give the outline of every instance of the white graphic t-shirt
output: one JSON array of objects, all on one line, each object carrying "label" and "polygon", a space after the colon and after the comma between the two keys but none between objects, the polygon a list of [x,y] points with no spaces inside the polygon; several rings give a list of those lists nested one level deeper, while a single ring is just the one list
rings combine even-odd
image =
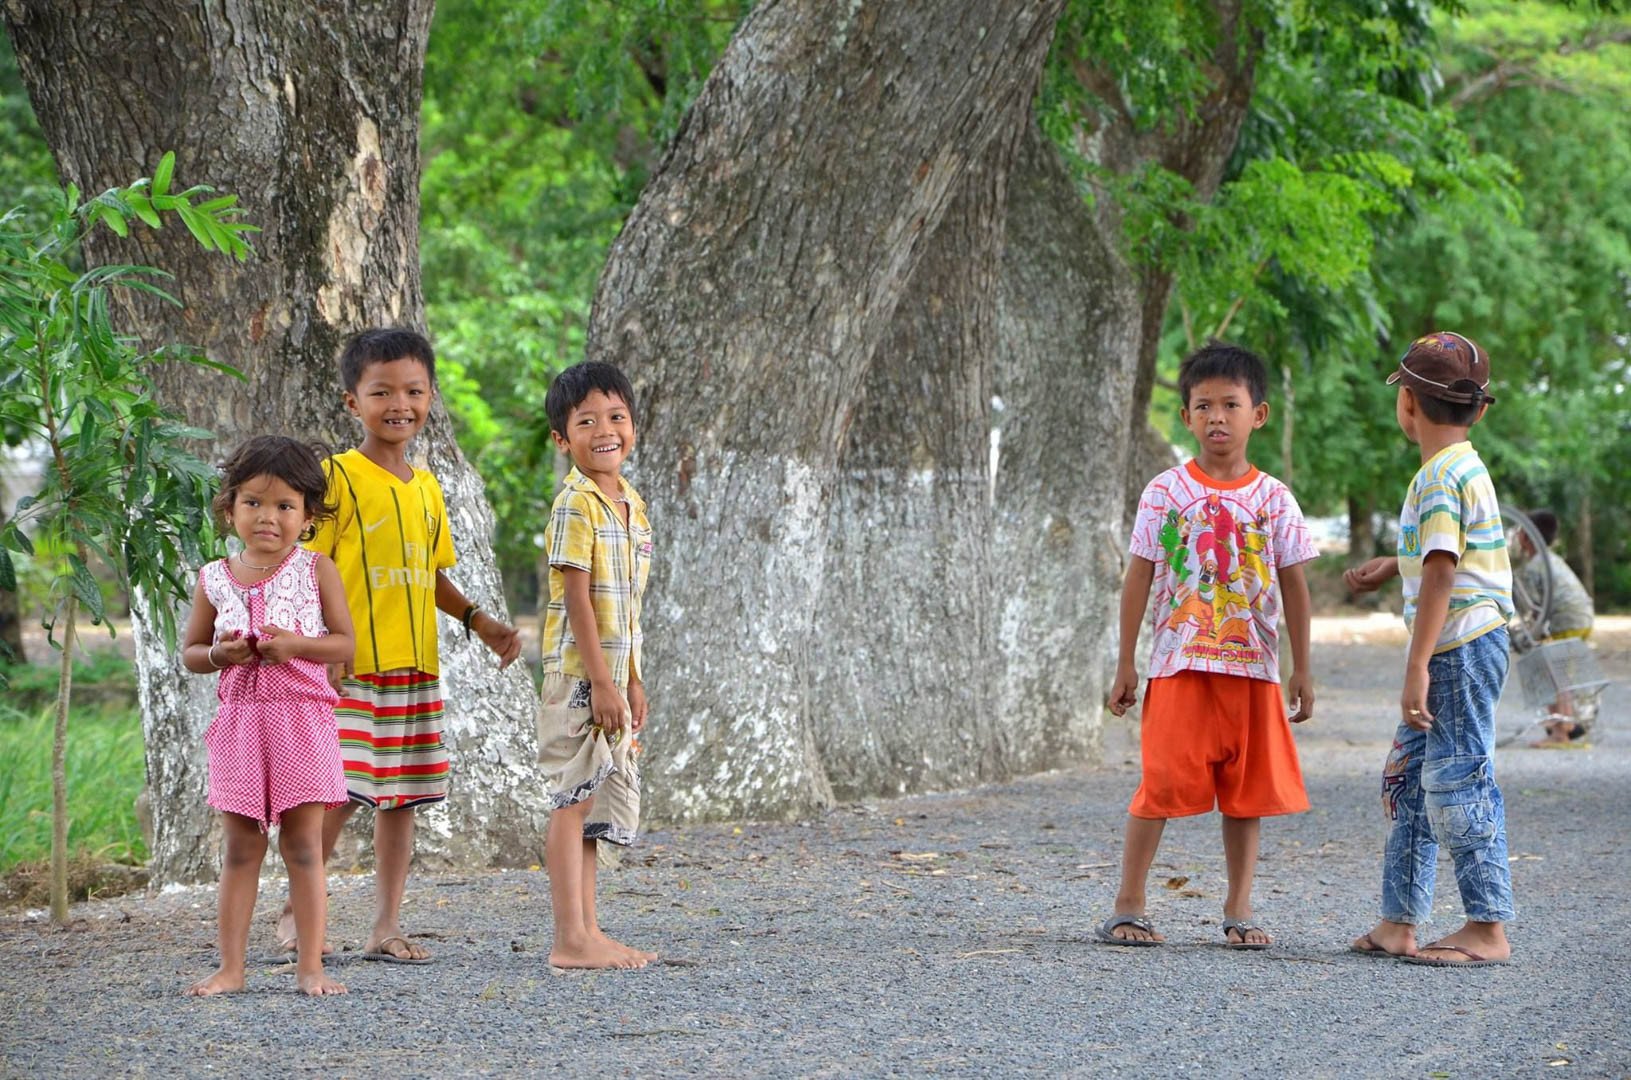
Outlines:
[{"label": "white graphic t-shirt", "polygon": [[1237,481],[1212,480],[1193,460],[1158,475],[1142,493],[1132,535],[1130,554],[1154,562],[1152,624],[1155,639],[1148,677],[1159,678],[1187,670],[1242,676],[1278,683],[1278,568],[1310,561],[1317,555],[1297,503],[1286,485],[1254,468]]}]

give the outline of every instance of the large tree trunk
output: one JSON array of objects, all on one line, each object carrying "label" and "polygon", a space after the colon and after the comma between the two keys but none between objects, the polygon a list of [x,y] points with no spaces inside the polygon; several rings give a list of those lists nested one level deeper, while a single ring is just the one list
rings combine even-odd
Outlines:
[{"label": "large tree trunk", "polygon": [[[245,266],[202,252],[178,226],[155,234],[138,226],[127,241],[98,232],[86,246],[90,261],[151,263],[173,272],[183,310],[138,302],[125,311],[126,326],[149,344],[184,340],[245,373],[244,383],[181,366],[160,373],[165,401],[222,437],[203,452],[217,454],[249,433],[284,432],[321,439],[337,449],[354,444],[359,434],[342,409],[334,360],[344,336],[367,325],[424,323],[418,264],[418,131],[422,66],[432,0],[359,0],[321,14],[306,5],[190,5],[13,0],[4,8],[22,73],[64,178],[91,192],[150,173],[165,149],[177,151],[179,178],[239,194],[248,220],[262,227],[255,256]],[[433,859],[488,863],[534,859],[548,810],[531,761],[531,686],[519,666],[499,676],[487,651],[444,632],[442,674],[456,786],[447,806],[428,815],[418,848]],[[177,659],[138,617],[138,667],[155,822],[154,881],[192,880],[213,875],[214,851],[205,801],[202,735],[215,705],[209,681],[184,674]],[[492,523],[480,480],[458,451],[446,413],[438,406],[417,448],[444,485],[460,564],[450,574],[475,601],[499,611],[504,603],[487,542]]]},{"label": "large tree trunk", "polygon": [[[788,815],[831,801],[834,774],[844,791],[858,790],[844,768],[865,768],[869,783],[900,762],[901,747],[848,729],[885,727],[912,687],[933,687],[933,701],[975,705],[981,697],[953,684],[961,660],[977,660],[977,603],[949,596],[937,615],[930,590],[900,579],[918,551],[929,563],[916,572],[953,585],[969,579],[964,561],[983,550],[978,538],[933,553],[920,518],[945,497],[952,513],[965,513],[983,485],[970,453],[989,436],[967,367],[988,362],[989,315],[953,313],[957,326],[928,326],[940,290],[957,300],[968,292],[942,269],[914,284],[936,248],[993,258],[1003,163],[988,158],[993,142],[1022,128],[1060,2],[1032,0],[982,8],[978,27],[961,4],[785,0],[755,9],[728,48],[613,250],[597,294],[588,352],[625,365],[634,378],[646,433],[635,479],[655,507],[659,550],[646,625],[653,708],[648,791],[655,812],[674,819],[721,812]],[[864,426],[882,417],[899,428],[884,438],[901,453],[921,452],[926,490],[883,517],[883,491],[897,491],[914,464],[869,451]],[[900,532],[903,547],[861,582],[853,553],[882,546],[853,534],[868,524]],[[952,355],[895,373],[891,345],[913,337],[952,345]],[[875,663],[854,650],[835,661],[833,641],[854,641],[865,612],[888,624],[871,638]],[[891,414],[890,395],[921,396],[906,406],[907,421]],[[991,724],[987,717],[949,718],[945,731]],[[824,625],[835,601],[850,605],[839,624]],[[829,765],[821,745],[854,747]],[[847,531],[835,550],[834,523]]]},{"label": "large tree trunk", "polygon": [[1000,402],[995,485],[996,634],[1004,669],[999,710],[1009,744],[1005,760],[1010,771],[1033,771],[1080,758],[1096,747],[1117,637],[1116,611],[1127,540],[1121,502],[1131,456],[1126,431],[1138,363],[1141,317],[1134,278],[1120,255],[1117,240],[1098,231],[1053,146],[1033,128],[1013,174],[1001,287],[996,395]]},{"label": "large tree trunk", "polygon": [[997,298],[1009,172],[1025,123],[1014,123],[966,173],[957,196],[929,243],[896,312],[892,329],[867,374],[828,505],[826,565],[810,652],[821,690],[809,703],[821,759],[840,797],[964,785],[1001,774],[1001,719],[993,710],[1002,658],[991,648],[993,558],[990,441]]}]

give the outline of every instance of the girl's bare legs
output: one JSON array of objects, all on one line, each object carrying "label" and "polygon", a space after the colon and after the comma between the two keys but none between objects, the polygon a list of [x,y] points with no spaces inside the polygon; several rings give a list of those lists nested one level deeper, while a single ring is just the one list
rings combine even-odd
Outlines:
[{"label": "girl's bare legs", "polygon": [[[1126,823],[1121,881],[1114,907],[1114,913],[1143,916],[1146,912],[1147,896],[1147,878],[1164,831],[1165,819],[1142,818],[1129,815]],[[1163,941],[1164,937],[1157,933],[1151,933],[1130,925],[1121,925],[1111,932],[1114,936],[1125,939]]]},{"label": "girl's bare legs", "polygon": [[[325,870],[332,857],[339,836],[348,820],[357,809],[359,804],[348,801],[345,805],[324,811],[322,825],[322,859]],[[289,943],[298,941],[291,894],[291,899],[284,904],[277,926],[276,936],[281,948],[289,949]],[[333,952],[331,945],[325,940],[321,949],[325,955]]]},{"label": "girl's bare legs", "polygon": [[204,996],[244,990],[245,968],[248,932],[258,888],[259,874],[267,847],[267,839],[258,821],[239,814],[222,812],[225,841],[225,854],[218,892],[218,942],[220,965],[214,974],[190,986],[185,992],[187,996]]},{"label": "girl's bare legs", "polygon": [[631,968],[644,966],[647,961],[601,935],[591,933],[592,909],[585,906],[586,888],[591,905],[595,878],[595,857],[593,845],[585,843],[582,830],[592,799],[553,811],[546,836],[546,868],[549,876],[554,922],[554,937],[549,959],[552,965],[565,968]]},{"label": "girl's bare legs", "polygon": [[[1226,918],[1249,923],[1253,916],[1251,897],[1260,845],[1260,818],[1236,818],[1224,815],[1222,823],[1222,840],[1226,859],[1227,889],[1224,912]],[[1251,930],[1240,941],[1256,944],[1268,944],[1273,940],[1261,930]]]},{"label": "girl's bare legs", "polygon": [[656,953],[633,948],[611,938],[599,927],[596,909],[597,863],[597,841],[585,840],[583,844],[582,900],[583,922],[586,932],[590,937],[604,942],[639,960],[638,966],[643,966],[658,957]]},{"label": "girl's bare legs", "polygon": [[289,892],[298,939],[297,986],[305,995],[344,994],[347,988],[325,974],[322,964],[326,923],[327,892],[323,853],[324,807],[322,803],[306,803],[285,811],[281,819],[279,848],[289,875]]}]

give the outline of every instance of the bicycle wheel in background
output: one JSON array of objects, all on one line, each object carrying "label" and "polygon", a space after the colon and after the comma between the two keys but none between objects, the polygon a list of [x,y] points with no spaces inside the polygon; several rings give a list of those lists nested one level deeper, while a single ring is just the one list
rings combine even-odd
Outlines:
[{"label": "bicycle wheel in background", "polygon": [[[1518,652],[1526,651],[1548,636],[1548,621],[1552,610],[1553,586],[1551,570],[1548,560],[1531,556],[1546,551],[1548,545],[1530,518],[1519,510],[1502,507],[1502,517],[1509,557],[1512,565],[1514,615],[1508,625],[1513,649]],[[1527,540],[1527,553],[1520,539]]]}]

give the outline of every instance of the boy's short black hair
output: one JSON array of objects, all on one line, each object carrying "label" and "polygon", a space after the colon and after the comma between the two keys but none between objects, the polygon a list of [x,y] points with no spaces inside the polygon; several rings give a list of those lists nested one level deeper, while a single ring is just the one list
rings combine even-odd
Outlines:
[{"label": "boy's short black hair", "polygon": [[1558,534],[1559,526],[1558,519],[1552,511],[1545,509],[1533,509],[1526,512],[1548,548],[1554,543]]},{"label": "boy's short black hair", "polygon": [[1210,341],[1185,359],[1179,369],[1178,384],[1184,407],[1188,409],[1191,392],[1198,383],[1211,379],[1223,379],[1247,386],[1254,407],[1266,401],[1267,374],[1264,362],[1254,353],[1242,347],[1215,341]]},{"label": "boy's short black hair", "polygon": [[1407,387],[1413,393],[1421,413],[1430,421],[1436,424],[1459,427],[1471,427],[1477,420],[1484,404],[1482,400],[1467,403],[1449,402],[1418,391],[1412,387]]},{"label": "boy's short black hair", "polygon": [[431,384],[435,384],[435,356],[431,343],[421,334],[408,328],[372,328],[358,333],[349,338],[342,352],[339,363],[343,386],[347,392],[354,393],[366,368],[377,363],[387,363],[404,358],[416,359],[426,368]]},{"label": "boy's short black hair", "polygon": [[633,390],[628,378],[615,365],[600,361],[585,361],[568,368],[556,376],[546,394],[545,409],[551,429],[564,437],[571,411],[584,401],[591,392],[597,391],[620,397],[628,407],[632,419],[635,406]]},{"label": "boy's short black hair", "polygon": [[283,436],[256,436],[242,443],[219,467],[222,474],[221,486],[212,503],[212,507],[223,522],[229,522],[239,487],[259,476],[271,476],[277,478],[302,495],[305,508],[312,513],[312,525],[300,535],[302,541],[310,539],[318,522],[336,516],[337,504],[328,500],[329,483],[321,460],[328,455],[326,449]]}]

